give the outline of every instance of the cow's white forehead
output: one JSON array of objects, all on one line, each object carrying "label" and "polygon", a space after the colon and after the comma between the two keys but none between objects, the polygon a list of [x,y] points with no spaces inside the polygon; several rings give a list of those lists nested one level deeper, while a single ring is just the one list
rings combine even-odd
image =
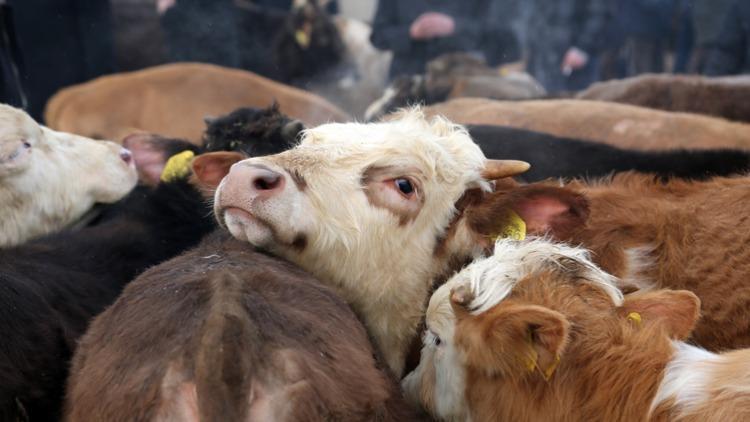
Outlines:
[{"label": "cow's white forehead", "polygon": [[611,298],[615,305],[621,305],[623,300],[622,292],[617,288],[617,278],[603,271],[592,262],[586,249],[553,242],[544,238],[532,238],[521,242],[509,239],[501,239],[496,242],[493,255],[477,260],[455,275],[436,291],[431,298],[427,314],[428,323],[444,326],[451,323],[452,312],[449,301],[451,289],[460,286],[465,286],[473,293],[474,298],[468,306],[472,313],[479,314],[488,310],[507,297],[519,281],[536,272],[556,267],[564,268],[574,262],[584,270],[583,278],[590,282],[598,284]]},{"label": "cow's white forehead", "polygon": [[29,116],[25,112],[4,104],[0,104],[0,143],[4,140],[17,140],[28,136],[32,136],[40,134],[40,126]]},{"label": "cow's white forehead", "polygon": [[387,122],[369,123],[334,123],[322,125],[306,131],[298,148],[307,152],[319,151],[332,159],[354,159],[358,165],[419,165],[428,177],[436,177],[441,181],[455,182],[463,178],[478,180],[485,159],[484,155],[462,126],[454,124],[443,118],[438,117],[427,120],[418,108],[402,112],[396,119]]}]

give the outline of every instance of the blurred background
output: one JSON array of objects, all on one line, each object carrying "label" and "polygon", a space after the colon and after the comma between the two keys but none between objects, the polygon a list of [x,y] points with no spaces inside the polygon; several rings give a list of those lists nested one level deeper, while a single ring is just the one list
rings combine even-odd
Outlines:
[{"label": "blurred background", "polygon": [[425,0],[0,0],[2,101],[25,108],[41,122],[46,101],[60,89],[104,75],[137,70],[172,62],[200,62],[241,69],[319,94],[356,117],[364,116],[368,107],[384,94],[385,89],[406,77],[414,90],[414,77],[428,78],[425,99],[444,89],[455,89],[454,82],[442,87],[444,73],[468,73],[478,75],[528,74],[547,97],[567,97],[598,81],[630,77],[645,73],[680,73],[716,76],[745,73],[750,65],[750,0]]}]

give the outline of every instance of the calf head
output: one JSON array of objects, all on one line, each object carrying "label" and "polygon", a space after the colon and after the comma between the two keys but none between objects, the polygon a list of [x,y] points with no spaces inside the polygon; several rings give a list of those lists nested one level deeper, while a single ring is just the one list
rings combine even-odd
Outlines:
[{"label": "calf head", "polygon": [[[616,286],[616,279],[593,264],[585,250],[537,238],[523,242],[499,240],[493,256],[476,261],[454,276],[434,293],[429,303],[420,364],[402,383],[408,397],[421,404],[432,414],[442,420],[545,420],[543,413],[546,403],[564,413],[567,406],[586,406],[584,393],[575,389],[588,382],[592,385],[608,382],[623,387],[614,367],[623,366],[623,356],[639,355],[629,363],[637,367],[638,357],[644,357],[652,365],[670,354],[670,339],[681,339],[689,335],[697,319],[699,304],[696,296],[687,291],[656,291],[625,298]],[[627,367],[630,373],[639,368]]]},{"label": "calf head", "polygon": [[434,278],[445,270],[450,262],[464,259],[482,250],[465,224],[461,224],[457,209],[491,188],[488,179],[495,179],[526,171],[527,163],[511,161],[488,161],[462,128],[439,118],[428,123],[418,112],[408,112],[396,121],[372,124],[330,124],[306,131],[300,145],[293,149],[277,155],[251,158],[234,164],[216,191],[215,212],[219,222],[237,238],[267,249],[300,265],[338,289],[364,320],[390,365],[397,373],[401,373],[409,343],[415,335]]},{"label": "calf head", "polygon": [[278,104],[274,104],[266,109],[250,108],[239,108],[228,114],[217,118],[205,118],[207,127],[203,137],[205,148],[210,151],[229,150],[238,151],[250,156],[260,156],[278,153],[293,147],[297,142],[297,137],[305,126],[298,120],[293,120],[280,112]]},{"label": "calf head", "polygon": [[110,203],[119,200],[133,188],[137,180],[134,161],[130,152],[113,142],[97,141],[79,136],[55,131],[39,125],[24,112],[6,105],[0,105],[0,210],[0,246],[18,243],[35,236],[59,229],[79,218],[95,203]]}]

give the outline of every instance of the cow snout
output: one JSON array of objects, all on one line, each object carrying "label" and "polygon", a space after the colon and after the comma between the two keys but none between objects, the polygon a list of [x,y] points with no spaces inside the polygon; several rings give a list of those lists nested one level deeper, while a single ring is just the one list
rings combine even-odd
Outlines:
[{"label": "cow snout", "polygon": [[278,194],[283,191],[285,183],[284,176],[280,173],[263,166],[249,165],[238,165],[231,168],[230,177],[237,181],[243,181],[243,185],[247,186],[252,196],[267,198]]}]

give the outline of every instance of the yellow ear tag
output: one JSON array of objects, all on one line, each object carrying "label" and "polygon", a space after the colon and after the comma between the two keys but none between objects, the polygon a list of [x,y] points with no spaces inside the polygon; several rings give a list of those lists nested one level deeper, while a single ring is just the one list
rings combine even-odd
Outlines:
[{"label": "yellow ear tag", "polygon": [[640,314],[636,312],[632,312],[627,315],[627,320],[631,321],[637,325],[640,325],[642,322],[642,318]]},{"label": "yellow ear tag", "polygon": [[170,182],[184,177],[190,174],[192,161],[195,155],[193,151],[189,150],[184,151],[170,157],[167,161],[160,177],[161,182]]},{"label": "yellow ear tag", "polygon": [[494,242],[499,238],[507,238],[515,240],[524,240],[526,236],[526,225],[524,221],[516,212],[509,210],[506,224],[497,235],[491,237],[491,241]]},{"label": "yellow ear tag", "polygon": [[546,381],[550,381],[549,380],[558,366],[560,362],[560,358],[559,355],[555,355],[555,360],[543,373],[544,378]]},{"label": "yellow ear tag", "polygon": [[310,42],[308,35],[302,30],[297,30],[295,33],[295,39],[298,44],[303,48],[307,48],[309,46]]},{"label": "yellow ear tag", "polygon": [[527,339],[529,354],[525,356],[523,360],[524,366],[528,372],[534,372],[537,366],[538,354],[533,346],[533,335],[531,331],[528,331]]}]

